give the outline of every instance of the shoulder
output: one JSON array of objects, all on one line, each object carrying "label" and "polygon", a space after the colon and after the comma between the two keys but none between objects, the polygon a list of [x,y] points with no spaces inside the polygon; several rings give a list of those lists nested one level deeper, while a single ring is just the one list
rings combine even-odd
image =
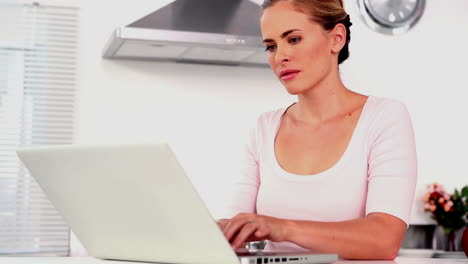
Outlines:
[{"label": "shoulder", "polygon": [[276,121],[279,121],[286,108],[279,108],[277,109],[265,112],[259,115],[257,122],[257,124],[270,124]]},{"label": "shoulder", "polygon": [[371,128],[386,126],[391,125],[397,122],[408,120],[410,120],[409,113],[406,104],[401,101],[394,99],[381,97],[369,96],[369,101],[366,105],[366,111],[368,116],[367,120],[369,123]]},{"label": "shoulder", "polygon": [[252,142],[255,142],[257,146],[262,144],[262,142],[268,141],[272,137],[274,138],[282,116],[288,107],[284,107],[273,110],[261,113],[256,120],[256,124],[252,127],[251,132],[251,138]]},{"label": "shoulder", "polygon": [[398,100],[389,98],[382,97],[370,96],[368,100],[370,100],[369,105],[368,103],[369,110],[375,113],[382,115],[387,115],[393,113],[398,113],[407,111],[407,107],[406,107],[405,103],[402,102]]},{"label": "shoulder", "polygon": [[380,97],[369,97],[370,100],[366,110],[368,114],[368,119],[370,138],[372,141],[383,135],[400,137],[406,134],[412,134],[413,128],[411,118],[407,108],[406,104],[398,100]]},{"label": "shoulder", "polygon": [[279,108],[277,109],[265,112],[259,115],[256,125],[259,130],[263,129],[272,130],[276,130],[277,127],[282,116],[285,112],[289,106],[287,107]]}]

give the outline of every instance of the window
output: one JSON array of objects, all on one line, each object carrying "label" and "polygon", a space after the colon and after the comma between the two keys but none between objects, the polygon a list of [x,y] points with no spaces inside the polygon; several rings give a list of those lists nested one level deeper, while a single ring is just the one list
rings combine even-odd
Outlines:
[{"label": "window", "polygon": [[51,145],[72,143],[73,137],[74,107],[77,65],[78,25],[78,7],[53,5],[41,1],[37,2],[2,0],[0,4],[0,254],[22,254],[67,256],[69,249],[69,228],[47,199],[35,181],[21,164],[15,153],[16,148],[24,146]]}]

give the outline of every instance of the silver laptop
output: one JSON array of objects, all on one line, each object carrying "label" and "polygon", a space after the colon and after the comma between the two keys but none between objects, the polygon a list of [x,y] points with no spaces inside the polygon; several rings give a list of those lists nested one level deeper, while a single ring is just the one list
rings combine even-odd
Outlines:
[{"label": "silver laptop", "polygon": [[315,254],[308,252],[299,253],[247,252],[238,257],[232,249],[167,144],[141,144],[139,145],[73,145],[20,149],[16,151],[18,155],[53,204],[92,256],[104,259],[170,263],[254,264],[277,263],[328,263],[337,260],[337,254]]}]

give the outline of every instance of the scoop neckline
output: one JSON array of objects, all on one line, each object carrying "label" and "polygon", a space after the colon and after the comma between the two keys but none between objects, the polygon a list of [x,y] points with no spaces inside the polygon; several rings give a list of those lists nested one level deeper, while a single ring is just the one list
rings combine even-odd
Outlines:
[{"label": "scoop neckline", "polygon": [[368,106],[374,97],[369,95],[365,102],[354,130],[345,150],[338,161],[331,167],[325,170],[315,174],[301,175],[292,173],[287,171],[280,166],[279,162],[276,157],[275,150],[275,142],[280,126],[282,120],[284,115],[288,109],[296,103],[294,103],[289,106],[285,108],[280,112],[280,116],[277,120],[275,131],[272,139],[269,144],[272,149],[273,150],[268,152],[271,153],[273,162],[274,169],[277,171],[280,176],[289,180],[296,181],[304,181],[317,180],[327,176],[340,168],[345,161],[349,158],[349,153],[355,143],[356,139],[360,132],[363,120],[367,114],[367,110]]}]

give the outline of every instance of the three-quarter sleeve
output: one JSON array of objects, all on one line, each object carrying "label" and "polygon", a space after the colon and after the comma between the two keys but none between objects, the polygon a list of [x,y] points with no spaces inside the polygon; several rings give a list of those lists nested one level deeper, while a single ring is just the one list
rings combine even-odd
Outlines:
[{"label": "three-quarter sleeve", "polygon": [[233,191],[233,195],[228,205],[228,212],[227,217],[230,218],[239,213],[256,213],[256,205],[258,190],[260,183],[257,136],[257,128],[251,130],[248,141],[246,145],[241,169],[240,173],[234,182]]},{"label": "three-quarter sleeve", "polygon": [[399,102],[391,100],[386,103],[372,127],[372,131],[369,141],[370,147],[368,159],[368,189],[366,205],[366,215],[375,212],[380,212],[389,214],[399,218],[409,225],[409,222],[417,178],[417,160],[414,133],[410,116],[405,105]]}]

